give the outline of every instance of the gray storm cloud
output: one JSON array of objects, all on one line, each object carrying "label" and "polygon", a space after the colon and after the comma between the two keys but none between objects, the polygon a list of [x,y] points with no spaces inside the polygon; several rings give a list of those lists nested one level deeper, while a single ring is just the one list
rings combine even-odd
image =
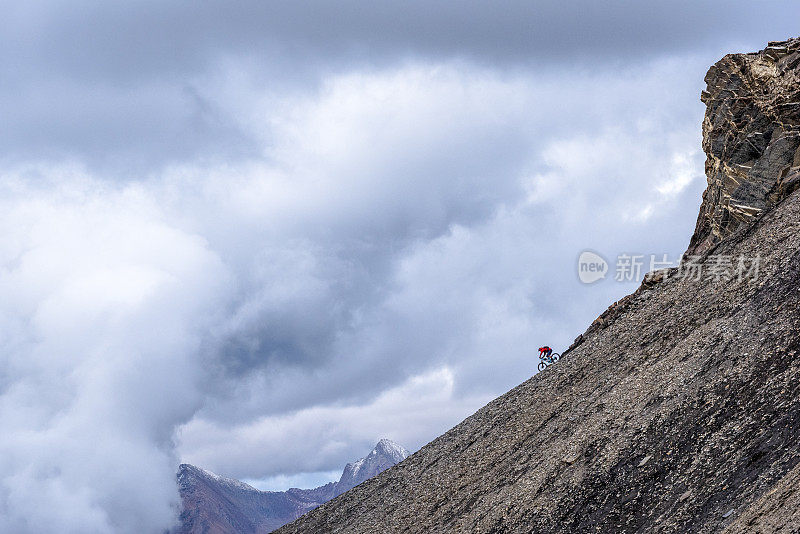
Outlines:
[{"label": "gray storm cloud", "polygon": [[[497,5],[476,1],[461,2],[456,8],[446,1],[366,2],[358,0],[339,2],[191,2],[146,0],[119,4],[85,0],[7,3],[2,7],[4,24],[0,37],[0,99],[4,126],[0,131],[0,157],[12,160],[77,158],[101,170],[104,176],[136,178],[158,166],[199,158],[238,159],[259,154],[260,146],[243,123],[253,116],[238,116],[229,109],[247,90],[312,92],[327,74],[360,66],[379,68],[409,60],[444,61],[459,59],[504,70],[558,68],[567,65],[589,70],[644,64],[654,58],[705,51],[710,61],[733,49],[761,46],[767,39],[792,34],[797,6],[791,1],[678,0],[670,3],[634,0],[601,3],[593,0],[504,1]],[[245,82],[224,98],[208,89],[221,79]],[[243,79],[243,71],[254,80]]]},{"label": "gray storm cloud", "polygon": [[[631,288],[612,282],[583,287],[576,278],[574,262],[579,251],[680,253],[686,245],[704,183],[699,138],[701,76],[723,47],[740,39],[755,49],[791,16],[754,16],[749,3],[718,13],[721,3],[685,3],[683,11],[638,1],[599,11],[595,3],[509,3],[504,11],[467,2],[457,14],[442,4],[381,5],[368,9],[356,2],[301,13],[294,3],[240,4],[221,18],[214,2],[189,10],[180,3],[144,2],[122,6],[85,2],[3,7],[13,25],[0,36],[0,64],[11,82],[0,89],[5,126],[0,131],[0,462],[0,532],[161,532],[176,518],[174,472],[179,460],[190,461],[227,475],[251,479],[337,469],[386,436],[414,449],[532,373],[531,353],[540,341],[563,347],[611,301]],[[707,31],[710,16],[723,19]]]}]

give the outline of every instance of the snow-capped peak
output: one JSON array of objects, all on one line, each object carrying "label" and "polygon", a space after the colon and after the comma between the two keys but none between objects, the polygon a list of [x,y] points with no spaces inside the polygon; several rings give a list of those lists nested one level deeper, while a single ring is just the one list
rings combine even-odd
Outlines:
[{"label": "snow-capped peak", "polygon": [[202,468],[188,464],[181,464],[179,467],[179,477],[189,474],[209,480],[213,480],[219,485],[234,489],[249,491],[259,491],[247,484],[238,480],[222,476]]},{"label": "snow-capped peak", "polygon": [[381,439],[378,443],[366,457],[354,462],[347,464],[339,481],[335,484],[334,494],[338,495],[405,459],[409,456],[408,451],[398,444],[388,439]]},{"label": "snow-capped peak", "polygon": [[371,453],[382,454],[392,459],[396,463],[406,459],[409,455],[408,451],[400,445],[388,439],[385,438],[380,440]]}]

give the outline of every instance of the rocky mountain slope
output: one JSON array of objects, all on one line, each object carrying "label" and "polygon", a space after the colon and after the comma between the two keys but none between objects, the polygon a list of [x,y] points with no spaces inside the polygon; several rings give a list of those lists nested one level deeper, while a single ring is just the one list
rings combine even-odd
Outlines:
[{"label": "rocky mountain slope", "polygon": [[800,204],[800,193],[793,193],[798,169],[798,40],[772,44],[759,54],[729,55],[710,69],[703,98],[708,108],[703,130],[709,183],[689,250],[700,257],[649,279],[634,293],[611,307],[579,338],[561,361],[497,399],[401,463],[277,531],[283,533],[468,532],[472,533],[587,532],[800,532]]},{"label": "rocky mountain slope", "polygon": [[309,490],[293,488],[283,492],[270,492],[260,491],[239,481],[222,477],[188,464],[179,466],[178,481],[183,508],[180,517],[181,526],[175,534],[263,534],[271,531],[343,493],[406,458],[409,454],[402,446],[383,438],[367,456],[346,466],[339,481]]}]

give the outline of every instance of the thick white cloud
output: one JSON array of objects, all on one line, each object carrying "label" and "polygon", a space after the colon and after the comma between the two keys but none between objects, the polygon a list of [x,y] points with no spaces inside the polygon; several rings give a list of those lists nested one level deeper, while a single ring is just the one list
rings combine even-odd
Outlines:
[{"label": "thick white cloud", "polygon": [[161,219],[156,201],[138,186],[112,188],[66,168],[40,168],[3,176],[0,198],[0,332],[3,382],[0,391],[0,418],[4,430],[0,439],[0,532],[154,532],[171,521],[175,496],[173,473],[176,460],[171,443],[175,423],[189,418],[202,403],[202,338],[229,294],[227,270],[201,237],[181,232]]},{"label": "thick white cloud", "polygon": [[458,61],[416,62],[382,70],[352,69],[328,75],[317,90],[302,94],[253,90],[253,80],[219,81],[209,89],[228,119],[260,143],[259,156],[226,161],[191,159],[137,178],[114,179],[73,165],[16,165],[2,174],[0,201],[0,417],[0,532],[43,532],[57,525],[62,532],[156,532],[173,518],[174,472],[179,456],[225,474],[249,478],[332,470],[362,454],[378,437],[391,437],[412,449],[434,437],[487,400],[530,376],[538,342],[565,347],[605,305],[631,288],[609,282],[588,288],[577,283],[574,260],[588,246],[610,255],[627,250],[679,253],[686,245],[703,184],[697,131],[702,108],[696,99],[705,62],[688,57],[610,73],[497,71]]}]

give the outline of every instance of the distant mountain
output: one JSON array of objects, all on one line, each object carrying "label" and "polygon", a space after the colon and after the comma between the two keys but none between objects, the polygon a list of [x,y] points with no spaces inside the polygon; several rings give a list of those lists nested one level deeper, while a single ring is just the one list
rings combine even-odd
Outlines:
[{"label": "distant mountain", "polygon": [[368,456],[352,463],[347,464],[339,481],[333,487],[333,497],[340,495],[364,481],[407,458],[409,454],[403,447],[387,439],[381,439]]},{"label": "distant mountain", "polygon": [[403,447],[387,439],[382,439],[366,457],[346,465],[339,482],[332,482],[314,489],[290,489],[284,492],[273,492],[261,491],[237,480],[226,478],[189,464],[180,465],[177,476],[182,505],[180,525],[174,534],[265,534],[293,520],[405,459],[410,454]]}]

